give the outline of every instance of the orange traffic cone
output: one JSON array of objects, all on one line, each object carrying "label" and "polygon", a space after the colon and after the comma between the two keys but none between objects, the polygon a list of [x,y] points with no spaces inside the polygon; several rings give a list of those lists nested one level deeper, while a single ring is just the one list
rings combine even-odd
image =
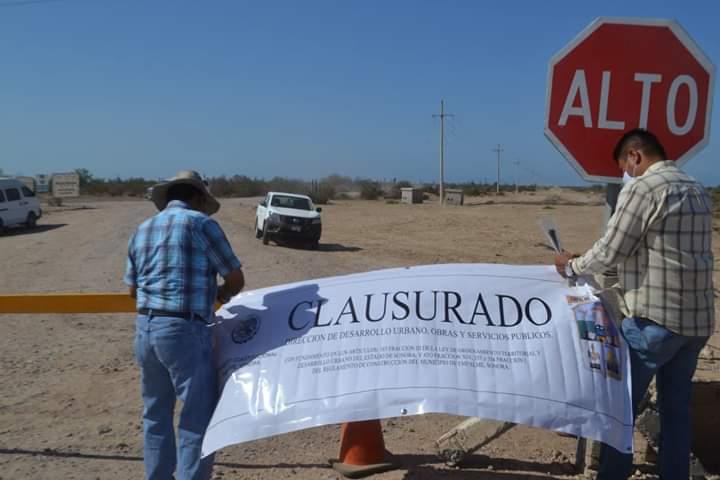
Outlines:
[{"label": "orange traffic cone", "polygon": [[349,478],[360,478],[395,469],[396,465],[387,461],[387,453],[385,447],[381,424],[379,420],[362,421],[342,424],[340,456],[339,460],[331,460],[331,465],[336,471]]}]

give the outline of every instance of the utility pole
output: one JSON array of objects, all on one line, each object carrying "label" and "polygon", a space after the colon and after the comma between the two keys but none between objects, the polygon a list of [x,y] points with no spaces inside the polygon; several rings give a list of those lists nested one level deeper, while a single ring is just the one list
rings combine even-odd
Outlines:
[{"label": "utility pole", "polygon": [[517,159],[514,161],[515,169],[515,193],[518,194],[519,192],[518,181],[519,167],[520,163]]},{"label": "utility pole", "polygon": [[455,115],[445,113],[444,108],[444,100],[441,100],[441,105],[440,114],[434,114],[432,118],[440,118],[440,179],[439,186],[440,204],[444,205],[445,201],[444,190],[445,177],[444,176],[444,125],[445,117],[452,117]]},{"label": "utility pole", "polygon": [[496,193],[499,194],[500,192],[500,164],[501,152],[504,151],[501,146],[502,145],[498,144],[497,148],[491,150],[497,152],[497,178]]}]

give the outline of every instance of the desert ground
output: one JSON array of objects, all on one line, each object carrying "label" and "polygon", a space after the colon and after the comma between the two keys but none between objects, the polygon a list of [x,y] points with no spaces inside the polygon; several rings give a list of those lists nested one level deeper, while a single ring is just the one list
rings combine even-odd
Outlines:
[{"label": "desert ground", "polygon": [[[138,371],[131,352],[134,329],[133,315],[0,315],[0,479],[96,479],[119,480],[142,478],[141,402]],[[433,202],[415,206],[365,201],[338,201],[323,207],[324,234],[319,251],[264,245],[254,238],[253,224],[256,199],[227,199],[217,217],[244,264],[248,289],[301,280],[400,266],[460,262],[518,264],[549,264],[553,253],[547,248],[537,226],[538,217],[551,214],[557,221],[567,250],[581,251],[590,246],[601,230],[602,196],[558,189],[493,197],[471,198],[464,207],[441,207]],[[111,200],[80,198],[59,207],[48,207],[36,231],[11,231],[0,238],[0,293],[43,292],[124,292],[122,280],[128,238],[138,223],[155,212],[152,203],[139,200]],[[381,480],[418,479],[482,479],[501,480],[573,478],[575,440],[544,431],[519,426],[483,449],[462,470],[448,468],[436,457],[432,442],[462,419],[450,416],[429,415],[383,421],[387,448],[395,455],[401,469],[372,477]],[[327,460],[338,454],[339,426],[329,426],[252,442],[224,450],[218,455],[214,479],[334,479],[342,477],[328,467]],[[704,360],[697,376],[720,381],[720,361]],[[716,258],[720,258],[720,243],[716,229],[714,241]],[[720,335],[710,341],[719,354]]]}]

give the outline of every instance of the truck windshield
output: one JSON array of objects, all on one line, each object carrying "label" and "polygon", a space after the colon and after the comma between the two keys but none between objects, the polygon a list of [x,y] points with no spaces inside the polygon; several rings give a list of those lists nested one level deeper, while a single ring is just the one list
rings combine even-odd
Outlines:
[{"label": "truck windshield", "polygon": [[271,202],[271,206],[294,209],[303,210],[311,210],[310,200],[303,198],[286,196],[282,195],[274,195]]}]

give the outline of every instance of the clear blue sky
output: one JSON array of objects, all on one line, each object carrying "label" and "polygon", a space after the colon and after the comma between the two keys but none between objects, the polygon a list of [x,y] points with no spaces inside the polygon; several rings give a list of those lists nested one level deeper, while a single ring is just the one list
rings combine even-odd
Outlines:
[{"label": "clear blue sky", "polygon": [[[208,175],[233,174],[266,177],[278,175],[311,178],[329,174],[434,180],[437,176],[438,124],[432,117],[442,97],[455,118],[448,123],[447,175],[450,180],[492,180],[495,176],[494,144],[502,143],[506,162],[521,161],[520,180],[554,184],[582,183],[578,176],[542,135],[548,59],[597,16],[645,16],[677,19],[717,65],[720,61],[720,1],[546,1],[254,0],[68,0],[12,5],[16,0],[0,0],[0,167],[7,173],[35,174],[86,167],[99,176],[169,176],[179,169],[194,168]],[[720,184],[720,92],[714,102],[715,118],[710,146],[687,165],[689,171],[709,184]],[[504,180],[511,181],[515,169],[506,163]]]}]

